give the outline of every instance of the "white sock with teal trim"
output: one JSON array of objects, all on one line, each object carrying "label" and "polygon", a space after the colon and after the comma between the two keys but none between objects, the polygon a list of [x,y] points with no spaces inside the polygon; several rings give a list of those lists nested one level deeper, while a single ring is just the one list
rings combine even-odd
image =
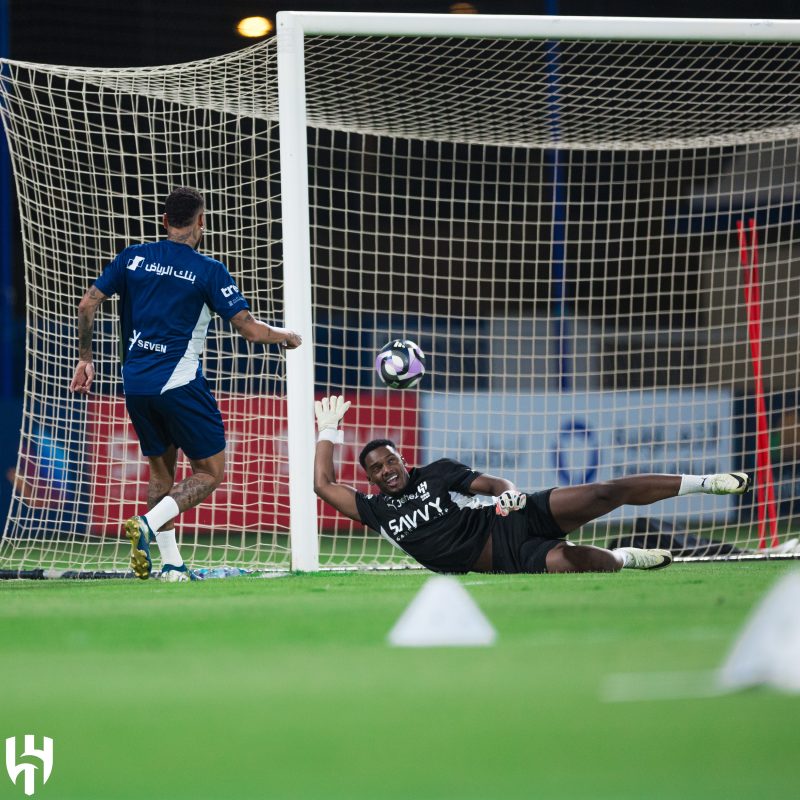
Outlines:
[{"label": "white sock with teal trim", "polygon": [[179,551],[176,541],[175,533],[174,529],[160,531],[156,533],[156,537],[161,557],[162,565],[169,564],[178,567],[184,563]]},{"label": "white sock with teal trim", "polygon": [[681,484],[678,493],[679,496],[695,493],[699,493],[704,491],[704,482],[708,476],[690,475],[681,475]]},{"label": "white sock with teal trim", "polygon": [[143,516],[155,534],[167,523],[176,517],[181,512],[176,502],[171,496],[167,495]]}]

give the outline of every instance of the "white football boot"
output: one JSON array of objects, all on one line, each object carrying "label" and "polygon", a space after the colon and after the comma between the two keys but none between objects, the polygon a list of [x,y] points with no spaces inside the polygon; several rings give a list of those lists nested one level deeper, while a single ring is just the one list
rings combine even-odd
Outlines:
[{"label": "white football boot", "polygon": [[622,552],[628,555],[623,568],[633,569],[648,570],[663,568],[669,566],[672,562],[672,555],[668,550],[660,549],[644,549],[632,547],[616,548],[613,552],[617,553]]},{"label": "white football boot", "polygon": [[717,495],[736,494],[742,494],[750,490],[752,483],[750,476],[743,472],[713,474],[703,477],[701,492]]}]

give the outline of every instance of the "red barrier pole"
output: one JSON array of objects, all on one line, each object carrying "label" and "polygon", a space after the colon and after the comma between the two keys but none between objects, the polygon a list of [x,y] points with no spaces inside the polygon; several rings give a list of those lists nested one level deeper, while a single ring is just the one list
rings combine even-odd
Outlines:
[{"label": "red barrier pole", "polygon": [[739,236],[740,256],[745,278],[744,294],[747,311],[749,342],[754,375],[756,407],[756,462],[757,468],[756,489],[759,530],[759,548],[765,548],[768,524],[771,546],[778,545],[776,509],[765,398],[764,394],[761,353],[761,314],[760,281],[757,246],[758,242],[755,219],[751,218],[749,222],[751,244],[748,251],[745,231],[741,221],[736,221]]}]

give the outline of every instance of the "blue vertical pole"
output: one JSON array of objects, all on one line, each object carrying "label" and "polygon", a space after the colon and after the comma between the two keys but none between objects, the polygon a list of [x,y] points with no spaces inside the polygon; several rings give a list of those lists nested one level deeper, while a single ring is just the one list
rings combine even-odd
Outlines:
[{"label": "blue vertical pole", "polygon": [[[552,190],[551,268],[553,281],[553,330],[558,349],[559,369],[559,389],[567,392],[573,388],[573,369],[569,339],[568,308],[565,241],[566,237],[566,212],[567,204],[566,171],[563,165],[562,150],[552,147],[545,156],[548,167],[546,174],[550,179]],[[558,42],[549,42],[547,53],[548,109],[550,127],[553,140],[557,141],[560,137],[558,70]],[[559,0],[546,0],[546,11],[547,15],[557,15],[559,11]]]},{"label": "blue vertical pole", "polygon": [[[13,394],[13,313],[13,222],[11,180],[11,167],[5,132],[0,129],[0,398],[10,398]],[[9,0],[0,0],[0,57],[9,57]]]}]

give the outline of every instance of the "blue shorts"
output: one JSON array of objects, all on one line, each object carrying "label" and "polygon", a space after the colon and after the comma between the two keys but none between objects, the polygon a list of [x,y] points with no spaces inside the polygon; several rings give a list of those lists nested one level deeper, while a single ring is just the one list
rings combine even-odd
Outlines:
[{"label": "blue shorts", "polygon": [[159,395],[128,395],[125,399],[129,416],[139,439],[142,452],[145,456],[159,456],[165,453],[171,445],[182,450],[189,459],[196,460],[207,458],[224,450],[226,444],[221,413],[204,377],[200,376],[188,384],[168,391]]}]

